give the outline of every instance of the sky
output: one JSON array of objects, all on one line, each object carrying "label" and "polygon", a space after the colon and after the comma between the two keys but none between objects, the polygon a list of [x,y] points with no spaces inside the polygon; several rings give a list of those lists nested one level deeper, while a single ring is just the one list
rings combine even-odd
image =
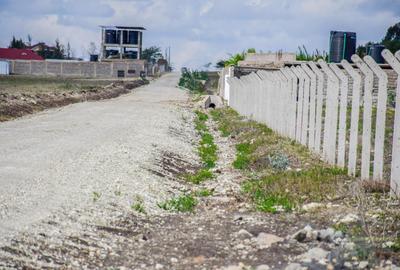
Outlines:
[{"label": "sky", "polygon": [[328,50],[329,44],[329,31],[334,30],[353,31],[357,33],[357,43],[362,44],[368,41],[381,41],[388,27],[400,21],[400,0],[0,0],[0,47],[7,47],[13,35],[26,40],[29,33],[35,42],[43,41],[52,45],[57,38],[64,44],[70,42],[74,56],[88,58],[87,52],[90,42],[95,42],[99,47],[101,35],[99,25],[144,26],[147,30],[144,34],[144,47],[157,46],[164,48],[171,46],[171,63],[177,68],[184,66],[198,69],[210,62],[214,63],[229,56],[228,54],[240,52],[250,47],[265,52],[281,50],[289,52],[296,52],[299,45],[303,45],[310,51],[317,49],[321,51]]}]

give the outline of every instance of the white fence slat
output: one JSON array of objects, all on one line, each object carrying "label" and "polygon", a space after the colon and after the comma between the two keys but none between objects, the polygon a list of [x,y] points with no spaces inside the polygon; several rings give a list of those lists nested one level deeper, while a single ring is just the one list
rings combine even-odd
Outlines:
[{"label": "white fence slat", "polygon": [[297,102],[297,106],[296,125],[296,141],[300,143],[301,142],[302,126],[302,122],[303,102],[304,85],[304,81],[303,77],[300,74],[297,68],[293,67],[291,69],[298,79],[299,84],[298,82]]},{"label": "white fence slat", "polygon": [[374,154],[373,179],[376,181],[382,181],[383,179],[384,146],[385,138],[386,120],[387,96],[388,76],[373,59],[371,56],[365,56],[364,60],[373,72],[375,73],[379,80],[378,85],[378,98],[377,105],[376,122],[374,150]]},{"label": "white fence slat", "polygon": [[298,69],[301,75],[303,76],[304,80],[304,91],[302,117],[302,128],[301,139],[301,143],[306,146],[308,145],[308,140],[309,120],[309,108],[310,88],[310,77],[309,77],[301,66],[299,66]]},{"label": "white fence slat", "polygon": [[365,62],[357,55],[353,55],[352,60],[357,66],[365,76],[364,83],[363,122],[362,144],[361,165],[361,180],[370,180],[370,169],[371,135],[372,111],[372,101],[373,79],[373,74]]},{"label": "white fence slat", "polygon": [[315,142],[315,127],[316,105],[316,99],[317,81],[317,77],[315,73],[305,64],[301,65],[303,69],[310,78],[310,83],[309,114],[309,126],[308,130],[309,138],[308,145],[310,149],[314,150]]},{"label": "white fence slat", "polygon": [[346,129],[347,107],[348,85],[348,78],[340,69],[336,64],[329,64],[330,67],[333,71],[340,81],[340,99],[339,122],[338,145],[337,166],[344,168],[345,166],[345,161],[346,139]]},{"label": "white fence slat", "polygon": [[323,101],[324,101],[323,97],[324,79],[324,75],[317,66],[315,62],[309,62],[308,64],[316,75],[317,77],[317,91],[316,96],[317,94],[316,105],[316,110],[315,137],[315,142],[314,149],[317,153],[321,153],[321,143],[322,125],[322,121]]},{"label": "white fence slat", "polygon": [[384,58],[397,74],[398,76],[396,94],[396,103],[394,123],[393,134],[392,162],[391,167],[391,193],[400,196],[400,78],[400,56],[397,51],[396,56],[397,60],[389,50],[386,49],[381,53]]},{"label": "white fence slat", "polygon": [[323,150],[323,155],[327,161],[331,164],[336,164],[336,151],[337,129],[338,106],[339,80],[329,67],[325,61],[319,60],[318,62],[322,68],[323,72],[328,76],[327,91],[326,111],[325,116],[324,135]]},{"label": "white fence slat", "polygon": [[354,176],[356,175],[357,158],[358,136],[359,117],[360,109],[361,82],[361,77],[359,73],[351,66],[347,60],[342,60],[341,64],[352,78],[353,79],[352,98],[351,114],[350,135],[349,143],[348,166],[348,171],[349,175]]},{"label": "white fence slat", "polygon": [[291,137],[294,141],[296,138],[296,123],[297,103],[297,90],[298,86],[297,77],[292,71],[290,68],[286,67],[285,70],[287,74],[287,75],[291,77],[291,81],[292,83],[290,96],[291,96],[290,108],[291,114],[291,118],[290,122],[291,128]]}]

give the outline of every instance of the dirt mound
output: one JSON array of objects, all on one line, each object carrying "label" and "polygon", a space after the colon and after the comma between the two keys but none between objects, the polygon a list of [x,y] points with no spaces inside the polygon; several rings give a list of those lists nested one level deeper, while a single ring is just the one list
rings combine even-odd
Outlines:
[{"label": "dirt mound", "polygon": [[138,87],[142,86],[148,83],[146,80],[137,80],[132,82],[115,82],[107,86],[88,90],[84,90],[77,92],[71,91],[62,93],[38,94],[16,94],[0,93],[0,122],[5,121],[44,110],[50,108],[59,107],[75,103],[87,101],[93,101],[114,98],[127,93]]}]

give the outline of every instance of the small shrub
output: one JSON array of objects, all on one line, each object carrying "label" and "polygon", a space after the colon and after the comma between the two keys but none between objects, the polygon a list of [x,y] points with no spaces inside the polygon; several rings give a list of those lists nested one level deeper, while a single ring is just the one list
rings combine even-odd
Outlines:
[{"label": "small shrub", "polygon": [[204,92],[205,88],[203,81],[207,81],[208,77],[207,73],[194,71],[194,72],[183,72],[179,81],[178,85],[187,89],[193,92]]},{"label": "small shrub", "polygon": [[289,158],[286,155],[279,153],[278,154],[272,155],[271,154],[268,158],[270,163],[273,169],[280,170],[280,171],[285,170],[289,167],[290,163],[290,162]]},{"label": "small shrub", "polygon": [[180,212],[193,212],[194,208],[197,204],[197,200],[193,197],[190,195],[183,195],[176,198],[173,198],[162,203],[158,203],[158,207],[167,211]]}]

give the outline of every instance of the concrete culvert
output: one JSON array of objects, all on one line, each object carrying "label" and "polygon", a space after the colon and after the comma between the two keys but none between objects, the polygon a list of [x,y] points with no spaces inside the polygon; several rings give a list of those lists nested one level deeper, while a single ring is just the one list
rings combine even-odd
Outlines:
[{"label": "concrete culvert", "polygon": [[214,95],[207,95],[209,96],[205,96],[199,103],[199,107],[206,109],[212,108],[214,109],[219,108],[223,106],[223,102],[221,97]]}]

